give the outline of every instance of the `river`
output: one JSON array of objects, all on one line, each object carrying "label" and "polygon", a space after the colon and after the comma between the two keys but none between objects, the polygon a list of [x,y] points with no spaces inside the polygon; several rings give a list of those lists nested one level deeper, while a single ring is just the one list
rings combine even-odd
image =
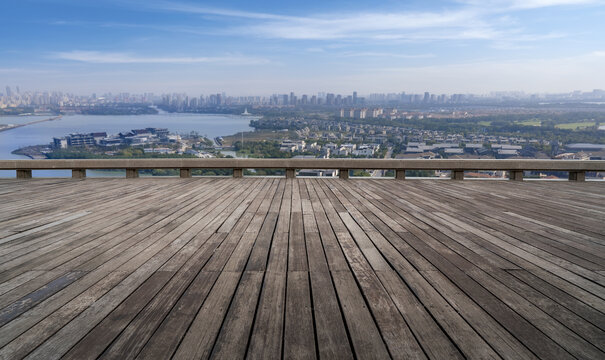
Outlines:
[{"label": "river", "polygon": [[[26,159],[27,157],[11,154],[14,150],[26,146],[47,144],[51,143],[54,137],[60,137],[73,133],[107,132],[109,134],[115,134],[135,129],[150,127],[168,128],[171,133],[185,134],[193,131],[211,138],[233,134],[242,131],[250,131],[249,122],[257,117],[235,115],[168,113],[163,112],[153,115],[127,115],[123,116],[105,115],[64,115],[60,120],[48,121],[0,132],[0,159]],[[0,116],[0,124],[20,124],[40,120],[41,116]],[[35,177],[71,176],[70,171],[50,170],[32,172]],[[0,171],[0,177],[15,177],[14,171]],[[92,176],[97,176],[102,174],[88,172]]]}]

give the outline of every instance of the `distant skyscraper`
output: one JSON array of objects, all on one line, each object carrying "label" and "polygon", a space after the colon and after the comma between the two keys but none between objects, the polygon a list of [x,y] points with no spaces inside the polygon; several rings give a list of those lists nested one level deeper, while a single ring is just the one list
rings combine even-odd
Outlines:
[{"label": "distant skyscraper", "polygon": [[7,97],[11,98],[10,97],[12,96],[12,92],[9,86],[6,86],[6,93]]},{"label": "distant skyscraper", "polygon": [[424,95],[424,99],[422,100],[426,103],[428,103],[430,99],[430,94],[429,92],[425,92]]},{"label": "distant skyscraper", "polygon": [[357,93],[355,90],[353,93],[353,104],[357,104]]},{"label": "distant skyscraper", "polygon": [[333,105],[334,103],[335,95],[332,93],[328,93],[326,96],[326,104],[329,105]]}]

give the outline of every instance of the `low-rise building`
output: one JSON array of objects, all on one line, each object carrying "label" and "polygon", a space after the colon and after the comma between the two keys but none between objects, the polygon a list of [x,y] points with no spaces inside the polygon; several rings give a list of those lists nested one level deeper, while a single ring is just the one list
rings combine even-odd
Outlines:
[{"label": "low-rise building", "polygon": [[448,148],[444,150],[444,153],[447,155],[463,154],[464,153],[464,149],[462,148]]},{"label": "low-rise building", "polygon": [[172,149],[164,147],[158,147],[156,148],[145,148],[143,149],[145,153],[168,154],[172,154],[176,152]]}]

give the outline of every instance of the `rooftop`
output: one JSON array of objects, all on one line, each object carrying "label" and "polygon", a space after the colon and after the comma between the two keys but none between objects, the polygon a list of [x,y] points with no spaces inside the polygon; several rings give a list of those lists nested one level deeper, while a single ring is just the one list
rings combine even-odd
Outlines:
[{"label": "rooftop", "polygon": [[0,358],[143,358],[308,358],[484,358],[605,359],[605,194],[603,182],[380,180],[238,178],[99,179],[0,179]]}]

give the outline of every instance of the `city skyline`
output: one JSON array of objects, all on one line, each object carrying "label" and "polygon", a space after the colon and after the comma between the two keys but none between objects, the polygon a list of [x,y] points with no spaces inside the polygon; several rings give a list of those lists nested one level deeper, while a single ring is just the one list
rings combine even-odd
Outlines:
[{"label": "city skyline", "polygon": [[0,18],[10,36],[5,36],[0,54],[0,83],[35,90],[46,89],[83,94],[123,91],[132,92],[185,92],[194,94],[224,92],[240,95],[270,95],[274,93],[315,93],[319,91],[349,93],[362,88],[364,92],[457,93],[485,94],[495,91],[524,91],[530,93],[555,93],[602,88],[605,83],[605,45],[599,35],[605,32],[603,1],[579,0],[545,0],[443,1],[430,3],[385,1],[370,7],[362,2],[307,2],[304,6],[272,1],[255,4],[238,1],[207,2],[202,6],[191,2],[141,1],[119,2],[111,0],[85,3],[69,0],[47,2],[27,0],[7,5]]},{"label": "city skyline", "polygon": [[426,91],[419,93],[412,93],[403,91],[387,93],[383,92],[369,93],[354,91],[345,94],[321,91],[306,93],[297,93],[293,91],[282,93],[275,92],[270,95],[252,95],[246,96],[221,92],[210,92],[206,94],[195,94],[183,92],[166,92],[156,93],[152,92],[134,93],[121,91],[105,93],[95,92],[88,94],[81,94],[51,90],[39,90],[21,89],[19,85],[12,87],[8,85],[0,90],[0,108],[34,105],[57,105],[61,103],[82,104],[105,103],[159,103],[168,104],[174,100],[187,102],[193,101],[195,105],[336,105],[374,104],[388,102],[419,103],[450,103],[492,101],[590,101],[600,101],[605,100],[605,89],[594,89],[590,91],[582,91],[578,90],[559,93],[526,93],[522,91],[513,91],[491,92],[487,94],[459,93],[433,93]]}]

